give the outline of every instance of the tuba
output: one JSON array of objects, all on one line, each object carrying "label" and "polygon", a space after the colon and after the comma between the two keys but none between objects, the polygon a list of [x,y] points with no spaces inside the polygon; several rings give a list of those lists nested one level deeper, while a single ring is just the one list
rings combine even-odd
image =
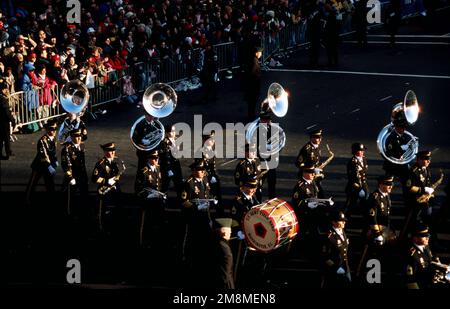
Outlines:
[{"label": "tuba", "polygon": [[418,138],[411,133],[405,130],[404,134],[410,137],[410,139],[407,144],[403,145],[405,149],[403,154],[398,158],[393,157],[386,154],[386,143],[387,139],[393,131],[395,127],[393,121],[404,120],[410,125],[413,125],[418,119],[420,109],[416,95],[412,90],[408,90],[405,96],[403,103],[398,103],[393,107],[391,115],[391,123],[385,126],[378,135],[377,140],[377,147],[384,158],[392,163],[401,165],[410,163],[415,157],[418,150]]},{"label": "tuba", "polygon": [[[273,83],[269,86],[266,99],[261,103],[261,109],[268,108],[278,117],[283,117],[287,114],[288,108],[288,94],[279,83]],[[263,149],[258,149],[263,156],[269,156],[278,153],[285,146],[286,140],[286,135],[283,129],[278,124],[270,123],[271,129],[276,133],[269,136]],[[255,134],[258,128],[263,128],[267,130],[267,127],[260,122],[260,118],[256,119],[247,126],[245,138],[247,143],[251,144],[255,142],[256,138]]]},{"label": "tuba", "polygon": [[[171,114],[175,109],[177,105],[177,96],[175,90],[167,84],[161,83],[151,84],[145,91],[143,98],[143,105],[147,115],[142,116],[136,120],[131,129],[130,134],[130,138],[132,143],[135,148],[141,151],[150,151],[158,146],[165,136],[165,130],[163,125],[157,118],[165,117]],[[151,119],[146,119],[149,114]]]},{"label": "tuba", "polygon": [[71,113],[77,114],[77,116],[81,116],[86,109],[89,101],[89,92],[87,86],[78,80],[71,80],[64,85],[60,93],[60,102],[62,106],[66,112]]}]

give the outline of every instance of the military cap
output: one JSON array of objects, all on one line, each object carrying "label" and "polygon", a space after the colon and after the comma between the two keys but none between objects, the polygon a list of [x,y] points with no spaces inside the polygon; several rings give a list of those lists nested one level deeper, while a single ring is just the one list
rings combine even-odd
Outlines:
[{"label": "military cap", "polygon": [[268,103],[267,104],[266,102],[262,104],[261,109],[259,115],[260,119],[270,119],[271,117],[271,110]]},{"label": "military cap", "polygon": [[232,224],[232,218],[216,218],[213,222],[213,228],[215,229],[219,229],[224,227],[229,228],[231,228]]},{"label": "military cap", "polygon": [[393,123],[395,127],[406,128],[408,125],[408,121],[404,118],[398,118],[393,120]]},{"label": "military cap", "polygon": [[166,133],[172,132],[175,131],[174,126],[172,125],[166,124],[164,127]]},{"label": "military cap", "polygon": [[263,47],[259,46],[255,46],[254,49],[254,53],[261,52],[263,52],[264,48],[263,50]]},{"label": "military cap", "polygon": [[203,159],[197,159],[189,166],[192,170],[201,171],[206,169],[205,162]]},{"label": "military cap", "polygon": [[215,134],[215,132],[213,129],[210,134],[204,134],[202,135],[203,141],[205,141],[209,139],[210,138],[214,138]]},{"label": "military cap", "polygon": [[148,151],[146,154],[146,158],[149,159],[157,159],[159,158],[159,154],[158,150],[155,149],[155,150]]},{"label": "military cap", "polygon": [[310,132],[310,137],[321,137],[322,135],[323,130],[321,129],[317,129]]},{"label": "military cap", "polygon": [[49,120],[44,126],[46,130],[56,130],[57,128],[57,123],[55,121]]},{"label": "military cap", "polygon": [[251,188],[257,188],[258,186],[258,179],[255,173],[254,175],[250,175],[243,180],[242,185]]},{"label": "military cap", "polygon": [[427,150],[422,150],[424,151],[419,151],[416,156],[418,157],[416,158],[423,159],[430,159],[431,157],[431,153],[432,155],[431,151]]},{"label": "military cap", "polygon": [[256,144],[252,143],[253,144],[246,143],[245,146],[245,152],[249,152],[250,150],[255,151],[256,151]]},{"label": "military cap", "polygon": [[367,148],[364,144],[360,143],[353,143],[351,147],[352,151],[353,154],[357,152],[358,151],[365,151]]},{"label": "military cap", "polygon": [[114,151],[116,150],[115,145],[113,142],[109,142],[111,143],[107,143],[99,146],[105,151]]},{"label": "military cap", "polygon": [[311,164],[307,164],[309,165],[304,165],[302,168],[302,172],[305,173],[314,173],[315,171],[315,166]]},{"label": "military cap", "polygon": [[70,131],[70,136],[75,137],[80,137],[82,136],[82,132],[81,129],[77,128],[79,129],[74,129]]},{"label": "military cap", "polygon": [[330,218],[331,221],[337,221],[335,222],[343,221],[347,221],[347,219],[345,215],[342,211],[335,211],[331,213]]},{"label": "military cap", "polygon": [[413,230],[412,236],[417,237],[430,237],[430,235],[429,230],[427,225],[418,223],[420,224],[418,224],[416,225]]},{"label": "military cap", "polygon": [[378,183],[386,185],[393,185],[394,179],[394,177],[392,176],[387,175],[383,175],[378,177]]}]

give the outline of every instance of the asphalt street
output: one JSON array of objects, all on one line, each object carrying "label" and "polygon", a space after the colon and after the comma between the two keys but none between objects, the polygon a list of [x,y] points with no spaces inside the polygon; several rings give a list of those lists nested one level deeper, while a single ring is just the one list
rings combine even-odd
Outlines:
[{"label": "asphalt street", "polygon": [[[420,20],[409,21],[400,28],[397,47],[392,48],[383,41],[387,41],[383,27],[370,30],[368,48],[360,49],[354,42],[355,38],[351,34],[342,38],[338,67],[326,67],[325,49],[321,49],[320,68],[309,69],[307,45],[277,57],[283,66],[268,69],[263,72],[262,101],[271,82],[280,83],[289,93],[289,110],[286,116],[277,120],[286,133],[287,143],[281,154],[277,175],[277,195],[290,202],[297,175],[294,161],[300,149],[308,140],[308,131],[317,128],[324,129],[324,144],[328,144],[336,156],[326,169],[326,177],[323,183],[326,193],[341,205],[345,200],[346,164],[351,156],[350,145],[355,142],[364,143],[369,148],[366,154],[369,164],[369,187],[375,190],[376,178],[383,173],[381,156],[376,148],[376,139],[379,132],[390,121],[391,107],[402,100],[407,90],[414,90],[418,98],[421,112],[418,121],[408,130],[419,138],[420,148],[433,150],[431,169],[435,177],[440,169],[450,176],[450,105],[450,36],[449,9],[439,12],[436,22],[424,29]],[[182,287],[184,282],[180,277],[178,254],[179,239],[167,245],[169,254],[159,257],[149,252],[142,252],[129,243],[135,232],[131,231],[121,238],[122,244],[119,248],[97,239],[82,244],[77,234],[83,229],[76,225],[74,230],[67,219],[50,213],[50,209],[61,212],[60,201],[43,193],[37,197],[51,206],[47,209],[43,206],[30,212],[23,208],[23,195],[31,172],[30,165],[35,155],[36,143],[42,132],[27,135],[17,135],[17,141],[12,145],[15,157],[8,161],[1,161],[2,236],[7,244],[4,254],[8,262],[0,265],[6,275],[1,280],[2,284],[20,285],[33,284],[65,284],[65,262],[72,257],[80,257],[87,265],[83,272],[86,284],[132,284],[144,286]],[[122,188],[125,193],[132,194],[136,172],[137,158],[129,137],[130,128],[135,120],[143,114],[143,109],[121,103],[113,103],[106,107],[107,113],[95,120],[86,119],[90,136],[86,143],[88,172],[92,171],[95,163],[102,155],[100,144],[113,141],[117,144],[117,154],[127,165]],[[238,69],[230,81],[222,77],[218,84],[218,100],[200,104],[203,89],[178,93],[178,106],[173,114],[161,120],[164,124],[183,122],[193,125],[194,115],[202,115],[203,123],[216,122],[220,124],[246,122],[247,105],[243,100],[242,77]],[[275,287],[318,286],[320,277],[317,270],[301,252],[290,255],[283,252],[276,255],[268,277]],[[218,169],[222,182],[224,199],[230,201],[237,191],[232,176],[238,160],[218,159]],[[356,217],[349,227],[355,259],[361,253],[360,218]],[[394,224],[400,225],[404,219],[404,207],[401,202],[401,190],[397,185],[393,195],[394,204],[393,215]],[[450,248],[450,223],[448,218],[439,235],[444,245]],[[445,196],[441,188],[436,194],[435,209],[439,208]],[[182,159],[184,178],[188,176],[191,159]],[[138,227],[134,209],[128,212],[130,226]],[[169,234],[179,237],[183,228],[175,224]],[[150,255],[164,271],[160,271],[146,262]],[[177,217],[177,205],[169,205],[169,213]],[[445,263],[449,261],[449,251],[442,250],[441,255]],[[56,182],[61,185],[63,172],[59,171]],[[95,186],[90,183],[90,190],[95,192]],[[44,191],[43,184],[37,191]],[[122,262],[128,266],[117,266]],[[111,261],[104,263],[111,256]]]}]

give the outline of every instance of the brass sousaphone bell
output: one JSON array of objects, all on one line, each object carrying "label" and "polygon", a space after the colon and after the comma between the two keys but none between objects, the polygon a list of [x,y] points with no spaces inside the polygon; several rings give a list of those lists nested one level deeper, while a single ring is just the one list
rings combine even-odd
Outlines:
[{"label": "brass sousaphone bell", "polygon": [[177,96],[175,90],[169,85],[162,83],[155,83],[148,87],[144,93],[143,100],[143,105],[146,112],[154,118],[149,122],[145,119],[145,115],[136,120],[131,129],[130,134],[131,142],[136,149],[143,151],[150,151],[158,146],[165,136],[165,130],[163,125],[157,118],[161,118],[169,116],[175,109],[177,105]]},{"label": "brass sousaphone bell", "polygon": [[406,121],[409,125],[413,125],[417,121],[420,110],[416,94],[412,90],[408,90],[402,103],[398,103],[393,107],[391,115],[391,123],[385,126],[380,132],[377,138],[377,147],[384,158],[392,163],[401,165],[410,163],[415,157],[419,147],[418,138],[411,133],[405,130],[404,134],[406,134],[409,138],[408,143],[401,146],[406,146],[403,154],[398,158],[388,155],[386,150],[388,146],[386,144],[387,139],[395,128],[394,121]]},{"label": "brass sousaphone bell", "polygon": [[89,101],[89,92],[87,86],[79,80],[71,80],[65,84],[61,90],[60,95],[60,102],[62,106],[66,112],[71,113],[77,114],[77,116],[81,116],[86,109],[87,105]]},{"label": "brass sousaphone bell", "polygon": [[[267,105],[276,117],[283,117],[287,114],[288,108],[288,94],[279,83],[273,83],[269,86],[266,99],[262,102],[261,106]],[[278,153],[285,146],[286,140],[286,136],[284,131],[277,123],[271,123],[270,125],[273,131],[272,136],[268,137],[265,147],[261,147],[260,152],[263,156],[269,156]],[[250,123],[247,128],[245,138],[247,143],[254,144],[256,140],[255,134],[257,131],[258,127],[264,127],[261,123],[259,118]]]}]

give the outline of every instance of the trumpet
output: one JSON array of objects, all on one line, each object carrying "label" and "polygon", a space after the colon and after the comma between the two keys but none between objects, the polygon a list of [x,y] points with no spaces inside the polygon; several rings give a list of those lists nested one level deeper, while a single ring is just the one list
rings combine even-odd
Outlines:
[{"label": "trumpet", "polygon": [[331,197],[327,199],[313,198],[309,198],[305,199],[306,204],[307,202],[308,207],[313,209],[319,206],[326,206],[328,205],[333,206],[334,204],[334,202]]},{"label": "trumpet", "polygon": [[158,190],[151,188],[145,188],[137,195],[144,197],[148,199],[152,198],[156,198],[166,200],[168,195]]}]

